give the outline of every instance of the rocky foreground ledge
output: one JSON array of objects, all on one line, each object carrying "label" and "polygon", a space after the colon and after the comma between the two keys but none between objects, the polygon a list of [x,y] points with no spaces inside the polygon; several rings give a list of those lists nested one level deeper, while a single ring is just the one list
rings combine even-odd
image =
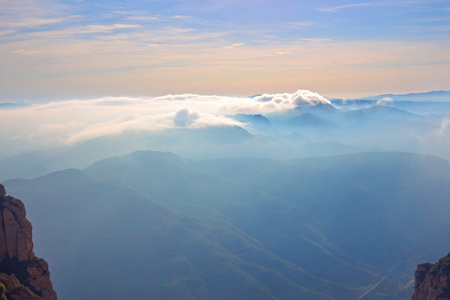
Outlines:
[{"label": "rocky foreground ledge", "polygon": [[436,264],[427,263],[418,265],[417,269],[414,274],[415,278],[415,285],[412,300],[444,300],[450,299],[450,252],[448,255],[442,258]]},{"label": "rocky foreground ledge", "polygon": [[40,258],[36,257],[33,251],[32,232],[32,227],[30,222],[26,218],[26,213],[24,205],[20,200],[7,195],[4,186],[0,183],[0,299],[5,299],[24,300],[33,299],[56,300],[57,296],[53,288],[47,262]]}]

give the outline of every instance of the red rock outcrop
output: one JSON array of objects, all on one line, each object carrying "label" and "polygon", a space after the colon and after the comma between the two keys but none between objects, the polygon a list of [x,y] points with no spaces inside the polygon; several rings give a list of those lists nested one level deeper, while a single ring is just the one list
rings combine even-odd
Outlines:
[{"label": "red rock outcrop", "polygon": [[441,259],[435,264],[427,263],[418,265],[417,269],[414,274],[415,276],[415,281],[414,292],[411,300],[446,300],[450,299],[450,252],[447,256]]},{"label": "red rock outcrop", "polygon": [[4,186],[0,183],[0,298],[3,294],[8,299],[23,299],[21,300],[33,299],[56,300],[57,296],[54,290],[50,278],[47,261],[36,257],[33,251],[32,232],[32,228],[31,224],[26,218],[26,213],[24,204],[19,200],[10,196],[6,196],[6,192]]},{"label": "red rock outcrop", "polygon": [[20,283],[18,279],[13,275],[8,275],[0,273],[0,299],[5,299],[1,297],[6,297],[6,299],[21,300],[41,300],[43,299],[32,292],[32,291]]}]

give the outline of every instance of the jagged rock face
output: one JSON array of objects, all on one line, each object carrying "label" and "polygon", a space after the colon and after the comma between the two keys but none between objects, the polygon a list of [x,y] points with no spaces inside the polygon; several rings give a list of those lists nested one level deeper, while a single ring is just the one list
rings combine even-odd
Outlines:
[{"label": "jagged rock face", "polygon": [[0,197],[4,197],[6,195],[6,191],[3,185],[1,183],[0,186]]},{"label": "jagged rock face", "polygon": [[32,231],[31,223],[26,218],[26,213],[24,204],[21,201],[10,196],[6,196],[6,192],[4,186],[0,183],[0,281],[5,288],[3,294],[9,299],[33,299],[56,300],[57,296],[53,288],[49,275],[48,265],[45,260],[37,258],[33,252]]},{"label": "jagged rock face", "polygon": [[450,252],[447,256],[441,259],[435,264],[426,263],[418,265],[417,269],[415,272],[415,285],[412,300],[439,300],[450,299]]},{"label": "jagged rock face", "polygon": [[32,291],[20,283],[18,279],[13,275],[7,275],[0,272],[0,299],[4,299],[3,297],[7,297],[7,299],[20,300],[40,300],[43,299],[32,292]]}]

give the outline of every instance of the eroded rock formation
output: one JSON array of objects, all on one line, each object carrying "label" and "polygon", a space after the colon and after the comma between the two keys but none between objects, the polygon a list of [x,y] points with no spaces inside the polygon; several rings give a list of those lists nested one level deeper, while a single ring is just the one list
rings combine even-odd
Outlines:
[{"label": "eroded rock formation", "polygon": [[441,259],[435,264],[427,263],[418,265],[417,269],[415,272],[415,285],[412,300],[439,300],[450,299],[450,252],[448,255]]},{"label": "eroded rock formation", "polygon": [[0,300],[4,295],[8,299],[19,299],[23,300],[32,299],[57,300],[57,296],[50,280],[50,275],[47,262],[44,260],[36,257],[33,251],[32,232],[32,228],[31,224],[26,218],[26,213],[24,205],[21,201],[10,196],[6,196],[6,192],[4,186],[0,183]]}]

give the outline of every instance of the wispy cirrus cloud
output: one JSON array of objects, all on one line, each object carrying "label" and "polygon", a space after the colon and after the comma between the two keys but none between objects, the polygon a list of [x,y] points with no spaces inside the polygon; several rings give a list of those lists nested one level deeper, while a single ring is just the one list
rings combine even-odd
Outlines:
[{"label": "wispy cirrus cloud", "polygon": [[155,15],[145,15],[141,14],[143,15],[135,15],[126,17],[127,20],[135,21],[148,22],[161,22],[165,21],[169,22],[170,21],[183,19],[187,19],[192,18],[188,16],[176,15],[169,16]]},{"label": "wispy cirrus cloud", "polygon": [[42,52],[33,50],[17,49],[19,50],[12,51],[12,53],[24,55],[34,55],[39,54]]},{"label": "wispy cirrus cloud", "polygon": [[411,25],[407,26],[396,26],[396,28],[403,29],[409,32],[415,33],[432,32],[436,33],[450,31],[450,25],[442,25],[424,26]]},{"label": "wispy cirrus cloud", "polygon": [[288,22],[287,25],[288,27],[293,28],[297,28],[308,27],[314,25],[314,23],[313,22],[309,22],[305,21],[303,22]]},{"label": "wispy cirrus cloud", "polygon": [[435,18],[437,17],[430,17],[432,18],[428,18],[414,19],[410,21],[413,23],[420,23],[437,22],[446,21],[450,20],[450,17],[441,17]]},{"label": "wispy cirrus cloud", "polygon": [[3,30],[5,31],[0,31],[0,36],[5,35],[11,34],[15,32],[16,31],[10,30]]},{"label": "wispy cirrus cloud", "polygon": [[29,17],[31,18],[24,18],[20,20],[16,21],[14,20],[4,21],[0,21],[0,26],[8,28],[29,28],[52,24],[59,23],[63,22],[64,18],[35,18]]},{"label": "wispy cirrus cloud", "polygon": [[246,45],[243,43],[236,43],[229,46],[227,46],[224,48],[230,49]]},{"label": "wispy cirrus cloud", "polygon": [[51,0],[19,0],[15,1],[11,0],[2,0],[0,4],[0,26],[7,28],[32,28],[60,23],[74,17],[66,12],[67,6]]},{"label": "wispy cirrus cloud", "polygon": [[[158,30],[149,34],[142,28],[128,28],[124,33],[117,29],[105,35],[100,33],[90,40],[82,36],[60,35],[62,33],[42,32],[37,38],[2,45],[4,58],[0,78],[4,94],[11,90],[12,99],[28,99],[16,97],[22,91],[6,83],[20,75],[20,82],[31,90],[50,85],[58,88],[44,91],[46,95],[59,98],[63,95],[75,97],[97,95],[148,95],[191,92],[207,94],[221,92],[225,93],[231,87],[235,94],[245,95],[258,93],[262,89],[259,85],[264,84],[266,90],[272,92],[297,89],[299,82],[317,90],[328,92],[345,88],[359,94],[364,89],[372,89],[373,93],[382,86],[396,85],[405,89],[413,82],[417,89],[426,89],[424,77],[436,78],[436,83],[445,84],[449,68],[439,62],[448,60],[449,43],[444,41],[418,43],[383,41],[360,41],[344,42],[333,40],[329,41],[299,40],[289,43],[236,46],[231,49],[226,47],[240,43],[225,33],[206,33],[194,31],[183,34]],[[22,49],[41,53],[25,56],[13,52]],[[369,82],[377,82],[376,86]]]},{"label": "wispy cirrus cloud", "polygon": [[324,7],[318,8],[319,11],[326,12],[338,12],[344,9],[350,8],[361,7],[365,7],[369,6],[378,5],[374,3],[353,3],[355,4],[351,4],[335,6]]},{"label": "wispy cirrus cloud", "polygon": [[50,30],[37,32],[28,34],[31,37],[45,37],[60,36],[73,37],[81,35],[103,33],[108,33],[119,30],[128,29],[134,29],[142,26],[135,24],[93,24],[89,25],[77,27],[71,27],[60,30]]},{"label": "wispy cirrus cloud", "polygon": [[353,8],[369,7],[378,6],[390,6],[394,5],[411,4],[416,4],[419,2],[415,1],[385,1],[383,2],[365,2],[348,4],[335,6],[322,7],[318,8],[319,11],[326,12],[331,12],[335,13],[340,11],[343,10]]},{"label": "wispy cirrus cloud", "polygon": [[327,38],[304,38],[302,39],[301,40],[301,41],[308,42],[317,43],[321,43],[333,41],[331,39]]},{"label": "wispy cirrus cloud", "polygon": [[142,26],[135,24],[112,24],[110,25],[90,25],[80,28],[80,32],[83,33],[93,33],[110,32],[119,29],[120,29],[138,28]]},{"label": "wispy cirrus cloud", "polygon": [[[60,94],[65,96],[138,95],[194,92],[199,93],[226,93],[246,95],[256,93],[264,89],[273,92],[297,89],[300,82],[309,88],[329,92],[335,90],[343,91],[345,84],[347,93],[339,92],[333,95],[343,95],[365,86],[391,89],[393,80],[405,91],[407,82],[426,83],[422,78],[436,77],[439,82],[446,76],[444,67],[434,62],[448,60],[448,55],[442,54],[449,49],[444,35],[449,31],[441,10],[449,5],[439,0],[439,12],[426,15],[442,21],[427,29],[399,26],[418,25],[410,21],[422,17],[418,12],[423,5],[431,9],[437,7],[428,4],[412,5],[413,1],[334,1],[326,1],[327,5],[293,1],[284,1],[276,4],[272,1],[194,1],[190,2],[168,1],[128,1],[106,5],[98,1],[26,0],[0,0],[0,21],[12,27],[0,28],[1,44],[0,96],[4,101],[34,99],[40,92],[42,97]],[[355,19],[341,18],[330,18],[330,14],[317,11],[320,5],[322,10],[330,12],[348,10],[359,7],[361,14],[355,14]],[[407,72],[392,66],[417,66],[428,61],[434,61],[427,70],[416,68]],[[370,6],[379,6],[376,14],[364,14]],[[384,74],[397,74],[394,79],[380,73],[380,65],[387,68]],[[402,8],[400,21],[392,17]],[[401,40],[392,35],[403,33]],[[205,10],[197,9],[205,5],[209,7]],[[392,10],[384,9],[395,4]],[[364,26],[354,26],[357,21]],[[394,40],[403,41],[395,45]],[[362,81],[378,83],[373,85]]]}]

